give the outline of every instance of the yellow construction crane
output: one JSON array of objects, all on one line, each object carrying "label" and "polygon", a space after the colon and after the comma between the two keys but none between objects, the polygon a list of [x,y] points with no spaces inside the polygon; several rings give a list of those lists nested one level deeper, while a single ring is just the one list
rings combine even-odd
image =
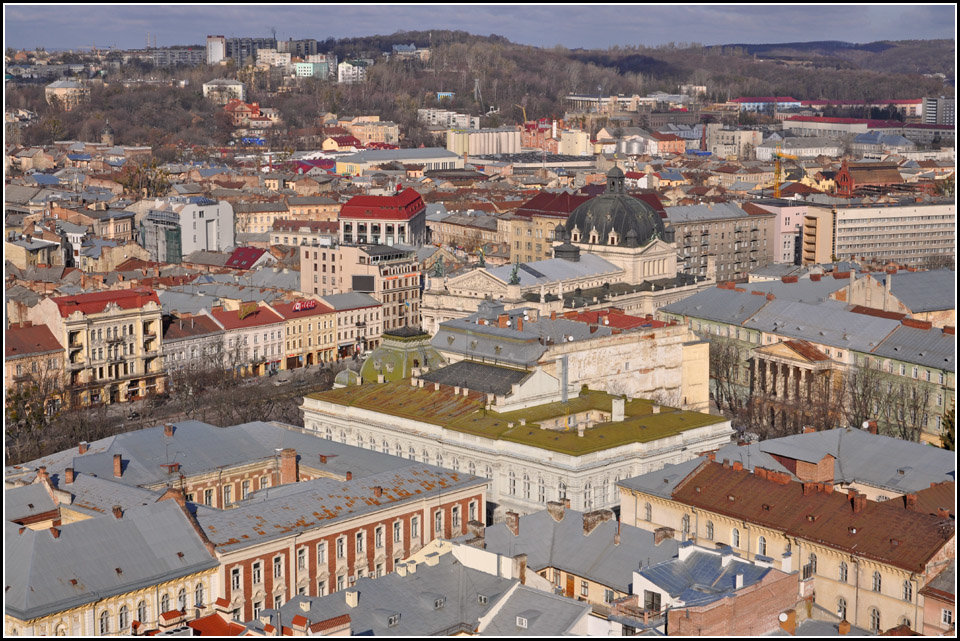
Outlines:
[{"label": "yellow construction crane", "polygon": [[521,109],[523,114],[523,123],[527,122],[527,117],[525,107],[519,104],[514,105]]},{"label": "yellow construction crane", "polygon": [[782,159],[791,159],[795,161],[800,161],[796,155],[783,154],[781,150],[781,146],[778,144],[774,157],[775,157],[774,196],[776,198],[780,198],[781,194],[782,174]]}]

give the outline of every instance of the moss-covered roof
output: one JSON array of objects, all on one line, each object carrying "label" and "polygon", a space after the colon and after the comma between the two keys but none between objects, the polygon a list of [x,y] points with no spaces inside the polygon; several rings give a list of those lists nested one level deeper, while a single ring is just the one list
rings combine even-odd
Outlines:
[{"label": "moss-covered roof", "polygon": [[[636,398],[625,403],[625,421],[600,423],[586,429],[583,437],[578,436],[576,426],[561,430],[540,428],[540,423],[591,410],[611,412],[612,397],[604,392],[586,391],[564,403],[556,402],[504,413],[484,410],[485,396],[472,392],[465,398],[444,385],[437,391],[429,384],[422,388],[414,388],[406,381],[394,382],[333,390],[309,395],[310,398],[346,406],[352,406],[441,426],[445,428],[486,438],[508,441],[576,456],[637,442],[649,442],[676,435],[688,430],[722,422],[724,418],[702,413],[661,406],[658,414],[653,412],[654,402]],[[519,425],[522,418],[526,425]]]}]

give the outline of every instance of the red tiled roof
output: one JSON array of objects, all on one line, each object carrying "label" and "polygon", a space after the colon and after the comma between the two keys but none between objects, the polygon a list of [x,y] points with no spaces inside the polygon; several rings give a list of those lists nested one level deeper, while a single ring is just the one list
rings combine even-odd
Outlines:
[{"label": "red tiled roof", "polygon": [[306,627],[309,622],[307,618],[302,615],[297,614],[293,617],[290,622],[292,626],[302,627]]},{"label": "red tiled roof", "polygon": [[314,633],[345,625],[349,625],[351,622],[351,618],[349,614],[344,614],[322,621],[318,622],[310,626],[310,631]]},{"label": "red tiled roof", "polygon": [[219,310],[210,312],[213,317],[228,330],[253,327],[283,322],[283,318],[268,309],[264,307],[259,307],[253,312],[241,319],[240,317],[239,310],[229,311]]},{"label": "red tiled roof", "polygon": [[831,359],[827,355],[806,341],[786,341],[785,345],[796,353],[810,361],[828,361]]},{"label": "red tiled roof", "polygon": [[222,331],[212,319],[205,315],[196,315],[170,319],[164,329],[163,336],[164,342],[189,338]]},{"label": "red tiled roof", "polygon": [[355,196],[342,206],[340,213],[340,219],[373,219],[396,220],[408,220],[424,210],[425,206],[419,193],[408,187],[394,196]]},{"label": "red tiled roof", "polygon": [[747,470],[730,468],[715,462],[706,461],[677,486],[672,495],[673,499],[681,503],[782,531],[786,534],[914,572],[922,572],[927,561],[953,537],[954,526],[949,520],[907,510],[890,502],[879,503],[864,499],[864,505],[858,513],[853,511],[850,497],[844,492],[811,491],[804,494],[802,483],[792,481],[778,482],[764,478]]},{"label": "red tiled roof", "polygon": [[361,141],[354,136],[350,135],[342,135],[338,136],[331,136],[331,139],[339,146],[353,146],[357,147],[361,146]]},{"label": "red tiled roof", "polygon": [[593,197],[588,195],[571,194],[565,191],[557,193],[542,191],[516,209],[516,215],[528,218],[535,216],[540,217],[548,217],[567,218],[572,211],[581,204],[589,200]]},{"label": "red tiled roof", "polygon": [[[593,325],[603,325],[619,329],[633,329],[645,326],[649,328],[658,328],[666,326],[667,323],[649,318],[630,315],[617,310],[609,310],[605,312],[602,309],[597,311],[588,311],[580,312],[571,317],[564,316],[570,320],[587,323]],[[602,321],[603,317],[607,319],[607,324]]]},{"label": "red tiled roof", "polygon": [[896,320],[901,320],[908,316],[904,313],[900,313],[880,310],[858,305],[850,309],[851,312],[866,315]]},{"label": "red tiled roof", "polygon": [[[915,492],[916,498],[916,512],[931,515],[938,515],[940,510],[945,510],[951,519],[955,518],[955,502],[956,492],[955,483],[945,481],[940,483],[932,483],[929,488]],[[898,506],[906,508],[906,495],[886,501]]]},{"label": "red tiled roof", "polygon": [[57,340],[46,325],[36,325],[27,327],[13,326],[6,330],[4,343],[5,351],[5,359],[18,358],[33,355],[37,355],[59,351],[63,351],[63,347]]},{"label": "red tiled roof", "polygon": [[219,613],[215,613],[201,617],[187,623],[187,625],[195,631],[196,636],[238,636],[246,630],[245,626],[230,620],[224,617]]},{"label": "red tiled roof", "polygon": [[136,288],[128,290],[115,290],[70,296],[51,298],[58,307],[62,317],[66,317],[77,311],[87,314],[101,313],[109,303],[115,303],[122,309],[130,309],[139,308],[151,301],[159,305],[159,300],[155,291],[145,288]]},{"label": "red tiled roof", "polygon": [[224,266],[239,269],[250,269],[260,258],[266,251],[265,249],[252,247],[239,247],[232,253],[226,262]]},{"label": "red tiled roof", "polygon": [[296,305],[306,301],[298,301],[283,303],[274,303],[271,305],[283,318],[288,319],[309,316],[316,316],[326,314],[335,313],[335,310],[318,301],[310,300],[309,302],[314,304],[313,308],[301,309],[294,309]]},{"label": "red tiled roof", "polygon": [[730,102],[739,103],[769,102],[801,102],[791,97],[741,97],[730,100]]}]

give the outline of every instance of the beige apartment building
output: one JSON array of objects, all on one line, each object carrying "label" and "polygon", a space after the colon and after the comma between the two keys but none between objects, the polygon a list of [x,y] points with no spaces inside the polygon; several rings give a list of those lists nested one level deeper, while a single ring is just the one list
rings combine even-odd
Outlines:
[{"label": "beige apartment building", "polygon": [[285,303],[275,303],[267,306],[284,319],[283,335],[284,339],[282,369],[293,369],[336,360],[336,311],[314,299],[303,299]]},{"label": "beige apartment building", "polygon": [[109,291],[45,299],[28,312],[29,319],[36,325],[45,324],[61,344],[66,347],[66,369],[69,405],[83,405],[132,401],[153,393],[165,391],[166,377],[161,356],[161,306],[156,293],[152,289],[138,288],[129,290]]},{"label": "beige apartment building", "polygon": [[383,305],[382,316],[383,329],[394,329],[407,326],[420,326],[420,268],[415,252],[384,245],[357,246],[349,245],[331,247],[301,246],[301,291],[308,294],[323,296],[353,292],[367,293]]},{"label": "beige apartment building", "polygon": [[921,266],[936,256],[955,256],[956,207],[953,203],[938,202],[822,208],[810,207],[804,220],[802,258],[804,264],[827,262],[831,259],[842,261],[864,260],[874,262],[895,262],[899,264]]}]

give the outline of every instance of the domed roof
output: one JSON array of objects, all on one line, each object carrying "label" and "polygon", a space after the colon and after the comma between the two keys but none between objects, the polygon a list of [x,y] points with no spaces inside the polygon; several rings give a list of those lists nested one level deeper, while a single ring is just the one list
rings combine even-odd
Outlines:
[{"label": "domed roof", "polygon": [[[663,221],[654,209],[649,204],[627,194],[624,187],[624,173],[615,166],[607,175],[607,187],[604,193],[578,206],[569,216],[564,226],[567,234],[573,234],[574,230],[579,230],[579,239],[573,242],[607,245],[613,244],[620,245],[644,246],[654,238],[665,238],[665,229]],[[611,231],[616,233],[616,243],[611,243]]]}]

